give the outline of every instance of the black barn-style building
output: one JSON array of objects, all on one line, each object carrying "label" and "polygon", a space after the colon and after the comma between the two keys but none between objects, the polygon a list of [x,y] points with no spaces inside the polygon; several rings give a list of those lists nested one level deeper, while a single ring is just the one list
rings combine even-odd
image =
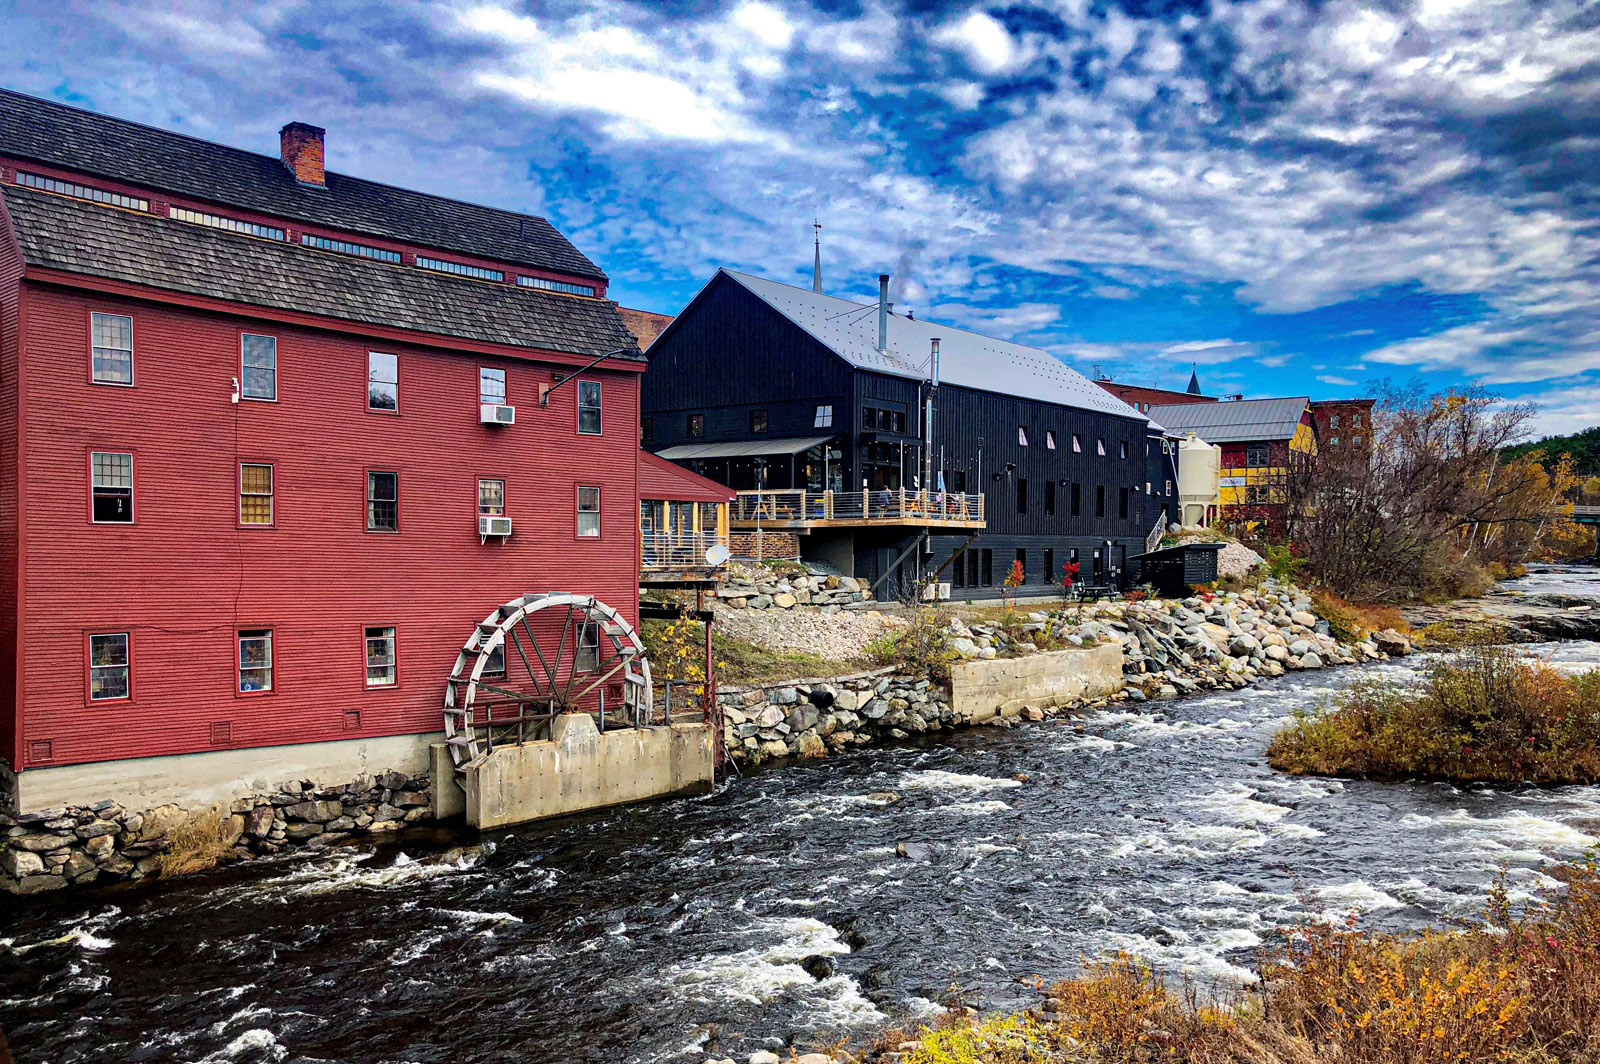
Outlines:
[{"label": "black barn-style building", "polygon": [[[643,447],[740,491],[733,509],[734,530],[799,531],[802,554],[873,582],[878,598],[896,597],[909,579],[936,569],[956,599],[993,596],[1016,560],[1027,576],[1020,594],[1046,594],[1068,561],[1080,564],[1079,584],[1126,584],[1127,558],[1142,552],[1154,514],[1145,490],[1163,464],[1149,454],[1161,441],[1144,416],[1044,351],[892,312],[886,301],[887,278],[881,278],[878,302],[855,302],[721,269],[651,346],[642,396]],[[936,337],[939,349],[936,387],[932,354]],[[925,420],[931,395],[931,434]]]}]

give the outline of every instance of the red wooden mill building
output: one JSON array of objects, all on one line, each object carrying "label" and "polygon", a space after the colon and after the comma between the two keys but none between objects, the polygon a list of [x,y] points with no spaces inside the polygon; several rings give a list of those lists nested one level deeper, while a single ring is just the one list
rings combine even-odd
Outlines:
[{"label": "red wooden mill building", "polygon": [[[593,700],[624,686],[599,643],[638,620],[638,379],[645,364],[606,291],[607,276],[545,220],[360,180],[324,170],[324,131],[296,122],[281,131],[281,157],[261,155],[0,91],[0,714],[0,803],[28,809],[81,801],[215,796],[288,778],[425,766],[427,737],[439,733],[447,678],[486,616],[509,597],[533,591],[582,591],[613,607],[618,622],[572,623],[562,682]],[[484,649],[483,684],[529,648],[508,634]],[[584,669],[600,671],[590,690],[572,678]]]}]

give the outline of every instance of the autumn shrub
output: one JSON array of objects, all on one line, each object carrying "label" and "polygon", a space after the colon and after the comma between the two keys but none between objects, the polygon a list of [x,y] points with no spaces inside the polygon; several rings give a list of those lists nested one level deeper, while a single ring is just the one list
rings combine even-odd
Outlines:
[{"label": "autumn shrub", "polygon": [[1436,663],[1420,685],[1402,685],[1380,679],[1361,680],[1339,696],[1331,707],[1298,716],[1274,737],[1268,749],[1269,764],[1281,770],[1301,774],[1441,779],[1460,782],[1600,783],[1600,670],[1570,676],[1543,663],[1526,661],[1511,648],[1474,645]]},{"label": "autumn shrub", "polygon": [[1330,633],[1344,643],[1358,642],[1372,632],[1390,629],[1402,633],[1410,633],[1410,626],[1398,609],[1391,606],[1351,603],[1331,590],[1321,587],[1312,589],[1313,612],[1328,622]]},{"label": "autumn shrub", "polygon": [[949,683],[951,665],[960,655],[950,647],[948,629],[941,613],[936,607],[918,606],[911,609],[905,626],[878,637],[868,644],[865,651],[868,658],[880,666],[892,666],[913,675],[929,677],[939,683]]},{"label": "autumn shrub", "polygon": [[232,845],[224,841],[226,834],[226,816],[215,808],[199,812],[176,824],[167,831],[167,849],[159,857],[161,876],[175,877],[207,870],[215,866],[232,851]]}]

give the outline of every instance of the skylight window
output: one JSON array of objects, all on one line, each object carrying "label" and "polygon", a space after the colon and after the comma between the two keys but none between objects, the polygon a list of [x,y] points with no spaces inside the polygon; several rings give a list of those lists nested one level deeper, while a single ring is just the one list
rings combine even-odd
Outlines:
[{"label": "skylight window", "polygon": [[174,206],[169,208],[169,216],[173,219],[263,238],[282,241],[286,236],[283,229]]},{"label": "skylight window", "polygon": [[418,256],[415,264],[421,268],[443,272],[490,281],[504,281],[504,274],[500,271],[443,260]]},{"label": "skylight window", "polygon": [[592,286],[552,280],[539,277],[525,276],[517,276],[517,282],[519,286],[529,287],[569,294],[592,297],[596,295],[596,289]]},{"label": "skylight window", "polygon": [[142,211],[149,211],[149,202],[144,199],[25,172],[18,170],[15,181],[19,185],[104,204]]},{"label": "skylight window", "polygon": [[335,252],[359,256],[390,263],[401,263],[401,253],[391,250],[348,242],[310,234],[302,234],[301,245]]}]

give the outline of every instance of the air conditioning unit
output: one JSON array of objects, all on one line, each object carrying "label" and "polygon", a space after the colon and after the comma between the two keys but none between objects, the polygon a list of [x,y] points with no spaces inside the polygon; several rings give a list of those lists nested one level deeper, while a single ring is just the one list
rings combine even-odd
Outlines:
[{"label": "air conditioning unit", "polygon": [[951,584],[947,582],[925,585],[921,594],[924,601],[949,600],[951,592]]},{"label": "air conditioning unit", "polygon": [[512,520],[508,517],[502,516],[480,515],[478,519],[480,537],[485,539],[491,537],[508,537],[512,532]]},{"label": "air conditioning unit", "polygon": [[514,406],[494,404],[480,404],[480,423],[487,425],[514,425],[515,411]]}]

